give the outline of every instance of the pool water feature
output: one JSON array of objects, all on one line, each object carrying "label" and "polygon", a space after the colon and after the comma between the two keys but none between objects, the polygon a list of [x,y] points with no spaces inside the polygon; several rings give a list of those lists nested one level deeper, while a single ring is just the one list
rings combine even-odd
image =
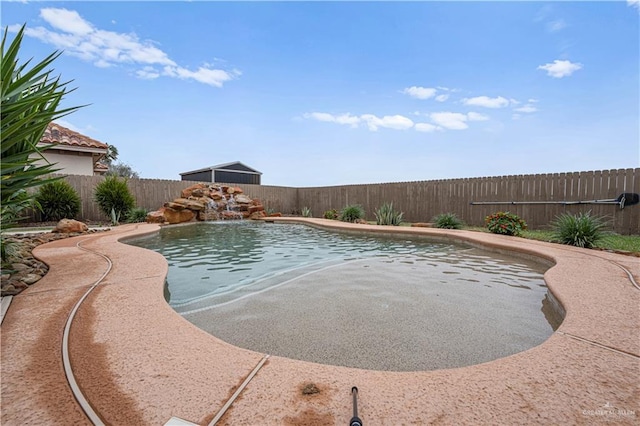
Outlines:
[{"label": "pool water feature", "polygon": [[271,224],[256,222],[217,222],[161,229],[159,234],[129,243],[160,252],[169,262],[168,287],[170,305],[192,323],[213,335],[237,346],[269,354],[333,365],[391,371],[412,371],[459,367],[488,361],[520,352],[544,342],[558,324],[542,275],[547,266],[521,258],[502,255],[460,244],[436,242],[423,239],[338,233],[297,224]]}]

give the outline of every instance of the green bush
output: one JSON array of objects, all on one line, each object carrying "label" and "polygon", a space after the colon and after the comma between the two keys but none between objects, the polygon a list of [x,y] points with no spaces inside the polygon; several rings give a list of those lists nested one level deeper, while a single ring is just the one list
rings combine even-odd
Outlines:
[{"label": "green bush", "polygon": [[359,205],[349,205],[344,207],[340,213],[339,219],[345,222],[349,222],[353,223],[359,220],[364,218],[365,214],[363,208]]},{"label": "green bush", "polygon": [[444,229],[461,229],[464,223],[453,213],[444,213],[440,214],[433,218],[434,227]]},{"label": "green bush", "polygon": [[42,185],[36,195],[35,199],[39,203],[43,221],[58,221],[65,218],[70,219],[75,219],[81,208],[81,200],[75,189],[64,180],[59,180]]},{"label": "green bush", "polygon": [[526,222],[518,216],[509,212],[498,212],[485,217],[485,223],[489,231],[493,233],[512,236],[520,236],[523,230],[527,229]]},{"label": "green bush", "polygon": [[105,180],[97,185],[94,195],[94,199],[98,204],[101,211],[106,215],[116,221],[121,217],[126,217],[129,212],[135,205],[135,201],[128,188],[125,180],[121,180],[114,176],[107,176]]},{"label": "green bush", "polygon": [[339,215],[336,209],[330,209],[332,210],[325,211],[323,215],[324,218],[333,220],[338,219]]},{"label": "green bush", "polygon": [[146,222],[146,219],[148,212],[145,208],[140,207],[136,207],[136,208],[131,209],[127,215],[127,222],[130,223],[135,223]]},{"label": "green bush", "polygon": [[301,212],[303,217],[312,217],[312,213],[310,208],[305,206],[305,207],[302,208],[302,212]]},{"label": "green bush", "polygon": [[385,203],[373,213],[376,218],[376,223],[379,225],[388,225],[399,226],[402,220],[403,212],[395,211],[393,207],[393,203]]},{"label": "green bush", "polygon": [[591,248],[596,246],[598,242],[602,241],[608,233],[605,230],[606,222],[602,217],[592,216],[590,211],[576,215],[565,213],[557,217],[551,224],[553,231],[553,240],[560,243],[585,248]]}]

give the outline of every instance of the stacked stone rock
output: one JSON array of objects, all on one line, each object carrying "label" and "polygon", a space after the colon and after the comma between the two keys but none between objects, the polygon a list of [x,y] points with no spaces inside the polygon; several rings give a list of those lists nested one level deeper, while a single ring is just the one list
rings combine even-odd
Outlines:
[{"label": "stacked stone rock", "polygon": [[66,238],[98,232],[102,232],[105,230],[88,229],[87,225],[76,220],[62,219],[50,233],[24,233],[10,234],[5,237],[5,244],[12,247],[6,257],[6,268],[3,268],[1,275],[0,292],[1,296],[16,295],[41,279],[48,272],[48,266],[34,257],[32,253],[33,249],[39,245]]},{"label": "stacked stone rock", "polygon": [[260,200],[253,200],[243,193],[242,189],[238,187],[215,184],[209,184],[197,183],[181,191],[181,197],[166,203],[162,208],[147,215],[147,223],[163,223],[176,224],[196,220],[200,221],[213,220],[254,219],[267,216]]}]

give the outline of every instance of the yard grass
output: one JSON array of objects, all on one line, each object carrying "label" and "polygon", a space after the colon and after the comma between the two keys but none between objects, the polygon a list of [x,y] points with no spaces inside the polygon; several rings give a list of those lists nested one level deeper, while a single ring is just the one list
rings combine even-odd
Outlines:
[{"label": "yard grass", "polygon": [[[598,248],[608,250],[616,250],[636,253],[640,253],[640,235],[622,235],[611,233],[606,236],[597,246]],[[553,232],[550,230],[524,230],[522,237],[524,238],[541,241],[549,242],[553,242]],[[465,227],[465,229],[473,231],[488,232],[487,228],[479,227]]]}]

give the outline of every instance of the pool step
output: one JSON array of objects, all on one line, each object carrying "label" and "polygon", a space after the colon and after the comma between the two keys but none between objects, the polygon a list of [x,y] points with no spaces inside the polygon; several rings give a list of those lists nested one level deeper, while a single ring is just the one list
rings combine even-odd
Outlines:
[{"label": "pool step", "polygon": [[233,288],[226,291],[222,291],[199,297],[190,301],[171,305],[175,311],[183,315],[188,315],[226,305],[289,283],[304,276],[330,268],[338,267],[348,262],[343,259],[333,259],[329,261],[319,262],[267,275],[249,282],[240,284]]}]

